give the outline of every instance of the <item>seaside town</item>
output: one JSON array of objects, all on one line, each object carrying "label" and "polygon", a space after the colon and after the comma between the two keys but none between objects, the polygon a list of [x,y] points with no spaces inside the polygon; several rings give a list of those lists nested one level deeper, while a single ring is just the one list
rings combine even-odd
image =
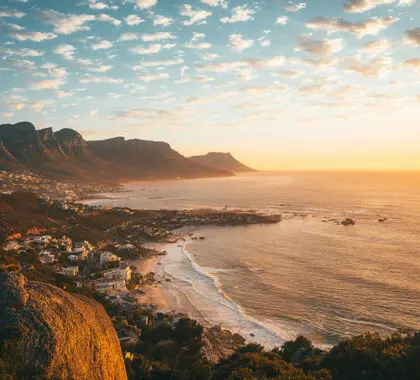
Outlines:
[{"label": "seaside town", "polygon": [[[141,305],[141,314],[135,324],[122,323],[121,317],[115,316],[114,322],[122,347],[130,347],[138,343],[141,333],[141,328],[149,324],[149,319],[156,318],[157,306],[148,297],[144,297],[150,290],[157,287],[159,283],[170,279],[158,278],[147,263],[151,260],[167,253],[148,248],[147,244],[153,242],[178,244],[188,238],[195,240],[204,240],[205,236],[190,231],[201,226],[225,226],[278,223],[282,217],[278,215],[263,215],[253,212],[218,210],[187,210],[183,211],[167,210],[134,210],[127,208],[113,208],[106,206],[92,206],[63,199],[39,198],[33,193],[16,192],[11,194],[0,195],[0,203],[4,202],[2,222],[0,224],[0,247],[3,251],[0,264],[3,270],[30,272],[37,269],[37,261],[61,278],[66,278],[81,292],[87,291],[102,294],[107,302],[123,311],[131,313]],[[209,356],[230,354],[237,345],[244,344],[244,338],[226,331],[214,325],[209,331],[208,341],[217,340],[218,354],[211,350]],[[158,315],[161,321],[174,323],[184,316],[173,312]],[[14,212],[22,213],[22,209],[30,218],[29,224],[22,227],[21,213],[17,222],[14,218]],[[45,225],[41,217],[37,223],[38,214],[47,214],[49,220],[60,221],[51,225]],[[189,232],[180,232],[187,228]],[[9,206],[14,210],[8,212]]]},{"label": "seaside town", "polygon": [[0,193],[9,194],[19,191],[34,192],[32,193],[42,194],[43,197],[61,200],[71,201],[75,201],[79,199],[86,199],[102,193],[122,192],[122,188],[118,185],[94,184],[78,182],[76,187],[74,182],[70,181],[66,182],[47,177],[30,171],[10,171],[0,170]]}]

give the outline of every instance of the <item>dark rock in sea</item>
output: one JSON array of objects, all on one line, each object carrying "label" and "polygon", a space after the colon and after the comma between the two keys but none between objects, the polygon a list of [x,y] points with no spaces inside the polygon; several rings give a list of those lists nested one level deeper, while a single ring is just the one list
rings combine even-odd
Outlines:
[{"label": "dark rock in sea", "polygon": [[383,222],[387,221],[388,218],[381,218],[377,221],[380,223],[385,223]]},{"label": "dark rock in sea", "polygon": [[101,305],[89,298],[79,295],[71,294],[49,284],[28,281],[20,274],[0,274],[0,344],[2,355],[2,368],[14,378],[25,379],[120,379],[125,380],[127,377],[118,337],[110,319]]},{"label": "dark rock in sea", "polygon": [[341,221],[341,224],[345,226],[354,225],[357,223],[352,219],[350,218],[346,218],[345,220]]},{"label": "dark rock in sea", "polygon": [[207,239],[206,238],[202,236],[198,239],[203,240]]}]

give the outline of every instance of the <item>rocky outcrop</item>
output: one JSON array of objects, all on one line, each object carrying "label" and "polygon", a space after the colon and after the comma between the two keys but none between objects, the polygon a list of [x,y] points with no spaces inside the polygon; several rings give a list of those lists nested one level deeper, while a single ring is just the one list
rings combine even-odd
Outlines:
[{"label": "rocky outcrop", "polygon": [[10,373],[16,378],[29,379],[33,378],[52,379],[94,379],[125,380],[127,377],[119,341],[110,319],[100,304],[84,296],[71,294],[51,285],[37,282],[29,282],[20,274],[0,274],[0,339],[3,372]]},{"label": "rocky outcrop", "polygon": [[204,329],[203,341],[204,345],[204,351],[207,359],[212,362],[216,363],[220,361],[221,359],[225,359],[234,353],[241,346],[245,345],[246,341],[242,336],[236,333],[233,333],[218,326],[213,326],[213,327]]},{"label": "rocky outcrop", "polygon": [[256,170],[249,167],[243,164],[232,156],[230,153],[212,152],[207,154],[199,156],[193,156],[189,158],[193,162],[213,168],[220,170],[230,171],[235,173],[246,172],[255,172]]}]

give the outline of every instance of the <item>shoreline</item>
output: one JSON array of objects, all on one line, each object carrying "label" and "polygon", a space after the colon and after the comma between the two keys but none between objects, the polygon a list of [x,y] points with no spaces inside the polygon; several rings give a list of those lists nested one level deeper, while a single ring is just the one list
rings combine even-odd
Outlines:
[{"label": "shoreline", "polygon": [[[177,243],[151,243],[148,247],[167,252],[166,256],[155,256],[152,263],[150,262],[144,266],[144,270],[155,272],[156,288],[148,288],[149,294],[144,299],[157,308],[157,310],[175,315],[184,315],[195,320],[206,328],[220,328],[234,334],[238,334],[243,337],[246,342],[256,342],[267,348],[272,348],[282,345],[287,339],[281,337],[262,322],[255,319],[242,310],[241,306],[235,303],[222,289],[218,279],[214,276],[205,272],[192,258],[186,248],[192,240],[192,231],[184,234]],[[174,263],[178,263],[182,256],[182,263],[190,267],[185,279],[176,276],[167,272]],[[199,281],[189,277],[193,274],[207,282],[208,287],[200,289]],[[193,233],[195,237],[200,236],[200,229],[196,228]],[[165,307],[162,309],[163,299]]]}]

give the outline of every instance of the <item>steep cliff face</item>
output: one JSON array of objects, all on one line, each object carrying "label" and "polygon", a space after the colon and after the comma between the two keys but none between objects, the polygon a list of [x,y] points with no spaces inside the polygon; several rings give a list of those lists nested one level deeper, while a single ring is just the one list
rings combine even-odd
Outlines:
[{"label": "steep cliff face", "polygon": [[1,355],[3,370],[19,378],[68,379],[96,379],[123,380],[127,379],[123,358],[117,335],[109,318],[102,306],[96,302],[84,296],[74,295],[48,284],[36,282],[28,282],[22,275],[10,274],[0,274],[0,335]]}]

